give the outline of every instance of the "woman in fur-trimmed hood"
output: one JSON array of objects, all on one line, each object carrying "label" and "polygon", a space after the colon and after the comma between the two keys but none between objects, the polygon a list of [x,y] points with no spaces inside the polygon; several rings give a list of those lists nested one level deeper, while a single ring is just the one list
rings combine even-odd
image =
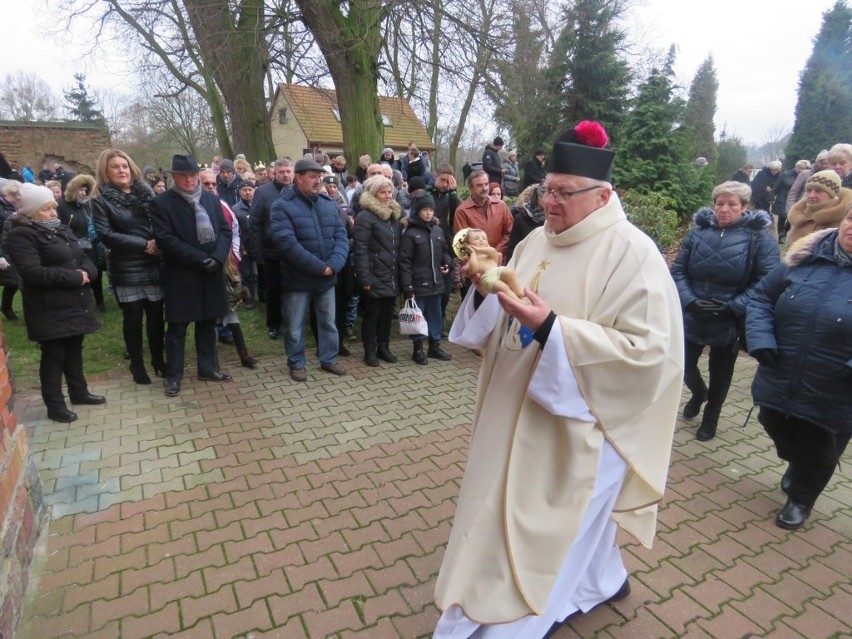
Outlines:
[{"label": "woman in fur-trimmed hood", "polygon": [[400,292],[398,276],[398,259],[401,229],[400,224],[401,207],[393,198],[393,182],[382,176],[374,176],[366,181],[360,197],[360,211],[355,219],[353,248],[356,278],[361,289],[364,308],[362,331],[366,363],[371,366],[379,366],[379,358],[390,363],[397,362],[396,357],[389,351],[390,327],[395,309],[395,301]]},{"label": "woman in fur-trimmed hood", "polygon": [[[672,275],[676,283],[684,313],[685,347],[685,363],[684,382],[693,395],[683,410],[684,417],[690,419],[697,416],[703,403],[707,402],[696,437],[703,442],[714,438],[720,413],[729,389],[738,353],[738,319],[744,316],[748,296],[759,280],[779,262],[777,242],[769,230],[773,218],[765,211],[749,211],[745,208],[752,192],[748,185],[731,181],[717,186],[713,192],[714,208],[703,208],[694,215],[695,226],[685,238],[672,268]],[[709,346],[709,388],[702,378],[697,364],[705,346]]]},{"label": "woman in fur-trimmed hood", "polygon": [[788,213],[788,220],[791,227],[788,236],[789,245],[793,244],[798,240],[812,232],[830,228],[837,228],[844,217],[846,210],[852,203],[852,190],[841,186],[841,178],[834,170],[825,170],[813,174],[805,184],[805,197],[795,204]]},{"label": "woman in fur-trimmed hood", "polygon": [[852,434],[852,303],[852,211],[850,207],[837,229],[827,229],[810,234],[789,248],[782,264],[775,268],[756,288],[748,305],[746,328],[750,354],[760,363],[752,385],[753,400],[760,408],[758,419],[774,442],[779,458],[790,463],[780,484],[789,499],[775,520],[780,527],[794,529],[803,526],[816,500],[831,478]]}]

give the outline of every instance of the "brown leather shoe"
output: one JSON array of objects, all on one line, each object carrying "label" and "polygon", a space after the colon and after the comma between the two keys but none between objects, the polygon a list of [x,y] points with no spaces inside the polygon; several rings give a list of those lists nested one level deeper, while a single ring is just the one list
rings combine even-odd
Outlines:
[{"label": "brown leather shoe", "polygon": [[302,368],[298,368],[294,369],[290,369],[290,376],[293,381],[300,382],[305,382],[307,379],[307,374],[306,369]]},{"label": "brown leather shoe", "polygon": [[336,363],[332,364],[321,364],[321,369],[327,372],[338,376],[342,376],[346,374],[346,371],[343,367]]}]

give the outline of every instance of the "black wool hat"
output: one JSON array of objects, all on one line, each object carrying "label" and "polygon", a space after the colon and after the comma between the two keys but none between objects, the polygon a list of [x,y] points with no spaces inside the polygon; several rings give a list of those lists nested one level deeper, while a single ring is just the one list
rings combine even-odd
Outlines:
[{"label": "black wool hat", "polygon": [[493,146],[502,146],[504,145],[504,141],[501,136],[496,136],[493,141]]},{"label": "black wool hat", "polygon": [[171,169],[164,172],[173,173],[198,173],[200,170],[199,166],[194,156],[190,154],[184,155],[177,154],[172,156],[172,162]]},{"label": "black wool hat", "polygon": [[430,208],[435,209],[435,203],[433,198],[429,193],[425,193],[415,198],[412,208],[415,216],[418,216],[420,211],[424,208]]},{"label": "black wool hat", "polygon": [[604,147],[608,144],[608,136],[605,130],[599,123],[591,121],[583,121],[573,128],[565,131],[557,140],[553,148],[549,172],[574,175],[609,182],[611,177],[615,152]]}]

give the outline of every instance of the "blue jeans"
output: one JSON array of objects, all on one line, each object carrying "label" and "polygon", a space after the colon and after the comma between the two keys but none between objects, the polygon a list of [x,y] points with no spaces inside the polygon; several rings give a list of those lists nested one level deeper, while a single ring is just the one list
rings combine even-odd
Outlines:
[{"label": "blue jeans", "polygon": [[[437,295],[419,296],[415,296],[415,301],[423,314],[428,326],[428,338],[433,341],[440,341],[443,324],[442,299],[443,294],[435,294]],[[412,341],[422,341],[426,339],[426,336],[420,335],[411,336]]]},{"label": "blue jeans", "polygon": [[321,365],[336,365],[339,346],[339,338],[335,323],[335,288],[332,286],[323,291],[282,291],[282,309],[284,332],[284,345],[287,356],[287,365],[291,369],[306,368],[304,330],[309,308],[313,307],[317,319],[319,360]]}]

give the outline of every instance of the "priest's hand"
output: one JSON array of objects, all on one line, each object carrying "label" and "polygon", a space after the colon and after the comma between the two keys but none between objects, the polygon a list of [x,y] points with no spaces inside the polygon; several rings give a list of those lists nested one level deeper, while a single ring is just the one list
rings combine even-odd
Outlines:
[{"label": "priest's hand", "polygon": [[504,311],[513,317],[523,325],[533,331],[538,330],[551,313],[550,307],[540,298],[528,288],[524,289],[525,300],[519,300],[505,293],[497,293],[498,299]]}]

